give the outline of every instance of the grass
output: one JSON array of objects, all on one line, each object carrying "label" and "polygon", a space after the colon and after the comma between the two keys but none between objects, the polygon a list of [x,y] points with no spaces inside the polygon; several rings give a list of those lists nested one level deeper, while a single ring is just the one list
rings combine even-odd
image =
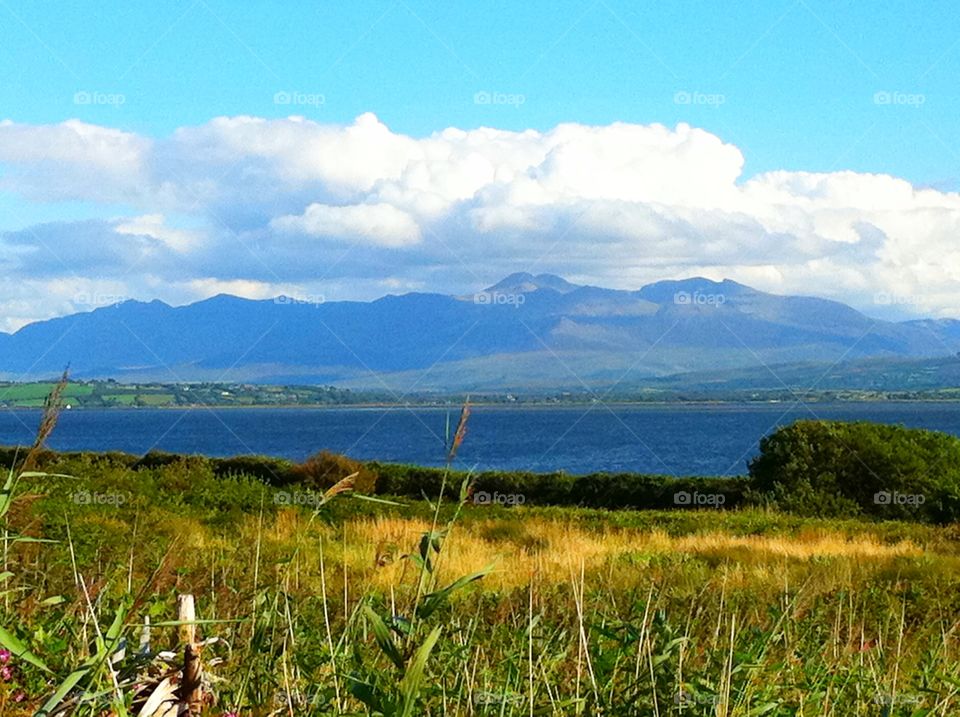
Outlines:
[{"label": "grass", "polygon": [[152,393],[150,394],[143,394],[136,397],[143,405],[153,406],[170,405],[174,403],[174,395],[170,393]]},{"label": "grass", "polygon": [[[492,572],[451,595],[426,627],[442,627],[428,659],[414,714],[541,714],[832,715],[871,714],[955,714],[960,704],[957,632],[960,613],[960,545],[955,527],[803,519],[755,510],[666,512],[479,506],[467,504],[445,540],[434,583],[444,585],[493,565]],[[137,623],[172,619],[176,593],[194,592],[202,619],[229,621],[203,629],[226,640],[212,651],[226,661],[215,669],[221,708],[262,716],[290,702],[296,715],[367,713],[348,686],[402,678],[379,644],[363,607],[371,606],[397,638],[418,593],[417,567],[406,555],[415,554],[421,536],[453,518],[455,502],[437,508],[419,500],[395,507],[343,499],[320,511],[274,503],[275,490],[243,477],[216,478],[209,471],[172,464],[142,471],[77,464],[70,471],[76,478],[32,477],[9,517],[19,532],[60,541],[54,544],[24,544],[11,552],[3,621],[60,675],[91,657],[87,645],[94,624],[75,576],[80,575],[103,625],[131,595],[145,588],[149,597],[130,617],[128,639],[135,640]],[[56,681],[22,663],[16,681],[0,686],[0,714],[29,714]],[[121,497],[111,503],[74,502],[79,490]],[[175,645],[174,628],[156,629],[159,641]],[[10,701],[18,689],[28,696],[22,711]],[[106,676],[86,690],[110,692]]]},{"label": "grass", "polygon": [[[274,488],[244,473],[216,474],[210,462],[175,459],[140,465],[84,454],[60,457],[42,471],[12,472],[0,496],[5,533],[0,589],[0,644],[0,714],[135,715],[141,708],[144,688],[177,671],[164,666],[163,649],[179,650],[176,597],[186,591],[196,596],[202,637],[217,638],[202,649],[218,702],[204,713],[263,717],[340,714],[415,715],[687,715],[740,716],[956,715],[960,710],[960,530],[954,525],[804,518],[762,510],[609,511],[569,507],[478,505],[471,500],[471,484],[445,473],[437,499],[375,503],[350,493],[351,477],[320,494],[296,485]],[[451,456],[464,437],[466,412],[450,439]],[[148,648],[135,649],[148,622],[152,624]],[[38,441],[40,447],[56,421],[49,415]]]},{"label": "grass", "polygon": [[104,394],[103,399],[106,403],[119,405],[132,406],[136,400],[137,396],[131,393],[132,394]]},{"label": "grass", "polygon": [[[35,383],[0,384],[0,399],[21,402],[27,400],[39,401],[38,405],[42,405],[43,401],[50,393],[56,384],[51,382]],[[72,384],[65,387],[64,394],[66,398],[91,395],[94,387],[87,385]]]}]

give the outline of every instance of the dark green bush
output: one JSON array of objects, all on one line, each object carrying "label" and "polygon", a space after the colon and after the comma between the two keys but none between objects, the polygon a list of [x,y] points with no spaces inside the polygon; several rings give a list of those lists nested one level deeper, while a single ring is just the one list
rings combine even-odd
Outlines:
[{"label": "dark green bush", "polygon": [[[137,464],[141,459],[137,456],[117,451],[98,452],[94,451],[78,451],[62,452],[45,449],[40,452],[37,462],[37,467],[42,470],[56,470],[63,473],[65,466],[73,465],[111,467],[131,467]],[[2,446],[0,450],[0,467],[9,468],[13,463],[15,459],[19,462],[23,460],[30,448],[24,447]]]},{"label": "dark green bush", "polygon": [[211,459],[214,474],[219,477],[244,475],[274,486],[280,486],[288,484],[296,480],[296,476],[293,471],[294,463],[288,460],[259,455],[243,455],[234,457]]},{"label": "dark green bush", "polygon": [[[562,472],[486,471],[474,476],[474,493],[523,496],[521,504],[567,506],[613,510],[623,508],[667,510],[761,505],[807,517],[870,517],[942,523],[960,520],[960,439],[943,433],[863,422],[798,421],[761,440],[759,456],[750,463],[750,478],[675,477],[624,473],[598,473],[576,476]],[[157,476],[156,484],[174,492],[204,486],[207,504],[225,509],[237,501],[217,492],[216,482],[237,479],[243,504],[259,495],[248,480],[277,487],[295,483],[312,490],[324,490],[354,472],[357,492],[412,497],[437,497],[446,472],[442,468],[365,462],[323,450],[300,464],[281,459],[252,455],[217,459],[153,451],[140,458],[123,453],[43,452],[40,469],[73,474],[133,469],[144,476]],[[452,470],[447,478],[447,496],[454,496],[467,473]],[[15,449],[0,447],[0,464],[11,464]]]},{"label": "dark green bush", "polygon": [[960,439],[940,432],[864,422],[812,421],[804,420],[782,428],[761,440],[760,453],[749,465],[752,488],[780,509],[807,515],[848,515],[860,513],[882,518],[947,522],[960,520]]},{"label": "dark green bush", "polygon": [[[575,506],[611,509],[628,508],[654,509],[712,507],[731,508],[743,505],[748,483],[741,478],[677,477],[624,473],[613,474],[599,473],[575,476],[561,472],[543,473],[488,471],[475,475],[474,493],[524,495],[524,504]],[[372,464],[379,475],[378,493],[418,497],[424,495],[433,498],[438,494],[444,471],[439,468],[392,464]],[[461,472],[452,472],[447,481],[448,496],[457,490],[465,475]],[[690,503],[678,502],[677,493],[687,493]]]},{"label": "dark green bush", "polygon": [[134,463],[132,467],[135,469],[152,468],[157,468],[173,464],[184,465],[210,465],[211,459],[200,455],[188,455],[166,452],[164,451],[154,450],[147,453]]}]

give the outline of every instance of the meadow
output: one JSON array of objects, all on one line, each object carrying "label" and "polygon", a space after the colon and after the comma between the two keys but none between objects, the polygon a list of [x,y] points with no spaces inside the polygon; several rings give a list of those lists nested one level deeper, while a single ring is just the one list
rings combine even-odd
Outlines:
[{"label": "meadow", "polygon": [[716,715],[953,715],[960,712],[960,532],[956,523],[886,520],[865,516],[820,518],[778,511],[768,504],[661,510],[619,510],[480,499],[472,476],[449,474],[419,499],[372,489],[376,469],[334,456],[292,468],[291,479],[278,486],[258,475],[258,461],[234,462],[229,472],[210,460],[172,456],[135,461],[130,456],[38,452],[3,454],[11,467],[0,505],[5,524],[0,621],[0,715],[157,715],[147,697],[179,672],[182,624],[177,623],[177,595],[194,595],[210,698],[203,715]]}]

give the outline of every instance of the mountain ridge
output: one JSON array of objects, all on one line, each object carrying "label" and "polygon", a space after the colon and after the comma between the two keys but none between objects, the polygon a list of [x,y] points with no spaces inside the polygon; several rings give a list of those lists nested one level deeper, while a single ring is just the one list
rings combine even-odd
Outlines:
[{"label": "mountain ridge", "polygon": [[12,333],[0,334],[0,379],[26,379],[53,374],[69,363],[77,378],[184,381],[234,378],[267,384],[304,376],[307,382],[376,387],[387,384],[399,391],[415,385],[444,389],[574,385],[603,386],[646,383],[670,375],[712,370],[739,369],[792,362],[831,363],[871,358],[916,359],[951,355],[960,350],[960,320],[923,318],[899,323],[874,319],[842,303],[816,297],[773,295],[730,280],[715,281],[702,277],[654,282],[633,291],[572,283],[557,275],[517,272],[473,295],[461,296],[422,292],[386,295],[372,301],[322,302],[283,296],[255,300],[222,293],[184,306],[134,300],[29,324]]}]

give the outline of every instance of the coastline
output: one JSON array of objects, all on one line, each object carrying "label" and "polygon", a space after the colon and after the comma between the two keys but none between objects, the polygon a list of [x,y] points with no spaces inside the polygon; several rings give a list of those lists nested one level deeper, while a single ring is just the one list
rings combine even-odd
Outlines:
[{"label": "coastline", "polygon": [[[472,408],[494,408],[507,410],[584,408],[593,405],[603,405],[609,407],[648,408],[682,408],[737,407],[786,406],[797,404],[835,405],[856,404],[880,405],[885,404],[960,404],[960,396],[954,397],[877,398],[855,397],[846,398],[836,397],[789,399],[727,399],[655,400],[645,401],[629,400],[497,402],[469,400]],[[137,406],[131,405],[91,406],[71,405],[63,410],[72,411],[123,411],[208,409],[225,410],[299,409],[306,410],[362,410],[385,409],[449,410],[461,408],[462,402],[451,402],[447,403],[417,402],[369,402],[326,404],[271,403],[241,404],[231,403],[217,404],[201,403],[174,405],[166,404]],[[42,406],[0,406],[4,410],[20,412],[41,412]]]}]

